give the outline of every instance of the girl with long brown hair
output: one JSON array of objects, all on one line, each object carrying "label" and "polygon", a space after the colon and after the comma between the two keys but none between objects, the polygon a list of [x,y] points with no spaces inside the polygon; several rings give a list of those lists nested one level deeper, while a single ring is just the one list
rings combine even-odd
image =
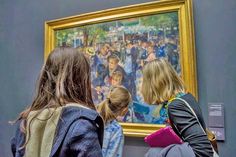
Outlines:
[{"label": "girl with long brown hair", "polygon": [[130,104],[131,100],[131,96],[127,89],[121,86],[116,86],[112,88],[107,96],[106,100],[105,100],[98,105],[98,111],[101,115],[103,118],[105,124],[104,135],[103,147],[102,148],[103,157],[122,157],[123,148],[124,142],[124,137],[123,133],[122,128],[118,122],[117,119],[119,116],[123,116],[127,113],[128,109],[128,105]]},{"label": "girl with long brown hair", "polygon": [[57,48],[51,52],[42,68],[37,84],[35,97],[31,105],[20,114],[17,122],[19,125],[17,129],[16,134],[11,141],[13,156],[18,157],[64,157],[68,156],[72,157],[85,156],[91,156],[102,157],[102,152],[101,150],[103,134],[103,122],[99,114],[95,111],[95,107],[92,100],[91,90],[90,69],[89,62],[82,52],[78,52],[75,48],[61,47],[62,48]]}]

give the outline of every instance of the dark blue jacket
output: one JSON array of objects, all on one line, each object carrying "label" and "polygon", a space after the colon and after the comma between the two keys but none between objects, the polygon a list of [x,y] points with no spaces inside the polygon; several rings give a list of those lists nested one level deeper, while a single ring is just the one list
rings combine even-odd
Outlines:
[{"label": "dark blue jacket", "polygon": [[[60,119],[57,125],[56,132],[54,139],[53,145],[51,150],[50,157],[102,157],[102,148],[103,134],[104,128],[102,119],[97,112],[92,110],[79,107],[70,106],[63,108]],[[20,131],[20,126],[18,125],[16,133],[11,142],[12,153],[14,157],[24,157],[25,150],[20,148],[24,143],[25,139],[25,135]]]}]

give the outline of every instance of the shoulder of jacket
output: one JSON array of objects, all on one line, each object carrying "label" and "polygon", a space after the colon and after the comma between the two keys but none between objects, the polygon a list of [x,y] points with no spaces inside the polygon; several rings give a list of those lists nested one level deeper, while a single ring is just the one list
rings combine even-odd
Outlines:
[{"label": "shoulder of jacket", "polygon": [[87,108],[80,107],[74,106],[68,106],[70,107],[66,107],[63,109],[62,118],[69,118],[76,119],[83,118],[95,121],[96,119],[100,117],[100,115],[94,110]]},{"label": "shoulder of jacket", "polygon": [[[184,102],[182,100],[178,99],[173,99],[168,105],[168,109],[172,108],[176,108],[183,107],[184,106]],[[185,98],[184,100],[186,101]]]}]

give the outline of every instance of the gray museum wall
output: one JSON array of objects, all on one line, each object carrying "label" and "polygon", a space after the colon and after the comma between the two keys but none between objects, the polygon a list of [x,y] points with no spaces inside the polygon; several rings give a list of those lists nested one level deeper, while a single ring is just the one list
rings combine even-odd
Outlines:
[{"label": "gray museum wall", "polygon": [[[68,1],[60,0],[30,0],[1,0],[0,3],[0,157],[10,157],[10,139],[14,132],[14,127],[9,125],[7,121],[15,119],[18,113],[26,107],[31,101],[33,94],[36,79],[41,66],[43,63],[44,41],[44,21],[89,12],[133,4],[147,2],[153,0],[118,0],[114,1],[108,0],[72,0]],[[236,67],[235,59],[236,55],[236,0],[193,0],[194,2],[195,40],[196,38],[197,66],[199,99],[206,121],[208,116],[207,105],[210,102],[223,102],[225,106],[225,111],[226,141],[219,143],[220,152],[222,157],[227,157],[231,156],[235,153],[236,143],[236,127],[235,123],[236,117],[236,107],[235,103],[236,93],[236,75],[235,71]],[[147,149],[147,147],[141,138],[126,138],[124,153],[124,157],[142,157]]]}]

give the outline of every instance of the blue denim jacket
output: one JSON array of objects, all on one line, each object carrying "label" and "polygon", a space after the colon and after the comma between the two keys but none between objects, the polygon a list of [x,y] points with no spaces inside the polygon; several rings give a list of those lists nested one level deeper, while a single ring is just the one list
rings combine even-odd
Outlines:
[{"label": "blue denim jacket", "polygon": [[[66,107],[62,109],[61,117],[57,125],[56,132],[54,139],[53,145],[50,153],[50,157],[102,157],[102,149],[103,135],[104,127],[102,119],[97,112],[92,110],[79,107],[69,106],[71,107]],[[20,130],[20,120],[18,125],[16,133],[11,142],[12,153],[14,157],[23,157],[25,153],[24,149],[19,148],[24,144],[25,138],[24,134]]]},{"label": "blue denim jacket", "polygon": [[102,151],[103,153],[103,157],[122,157],[123,151],[124,141],[124,137],[122,128],[119,123],[115,120],[112,120],[105,125],[104,134],[103,147]]}]

